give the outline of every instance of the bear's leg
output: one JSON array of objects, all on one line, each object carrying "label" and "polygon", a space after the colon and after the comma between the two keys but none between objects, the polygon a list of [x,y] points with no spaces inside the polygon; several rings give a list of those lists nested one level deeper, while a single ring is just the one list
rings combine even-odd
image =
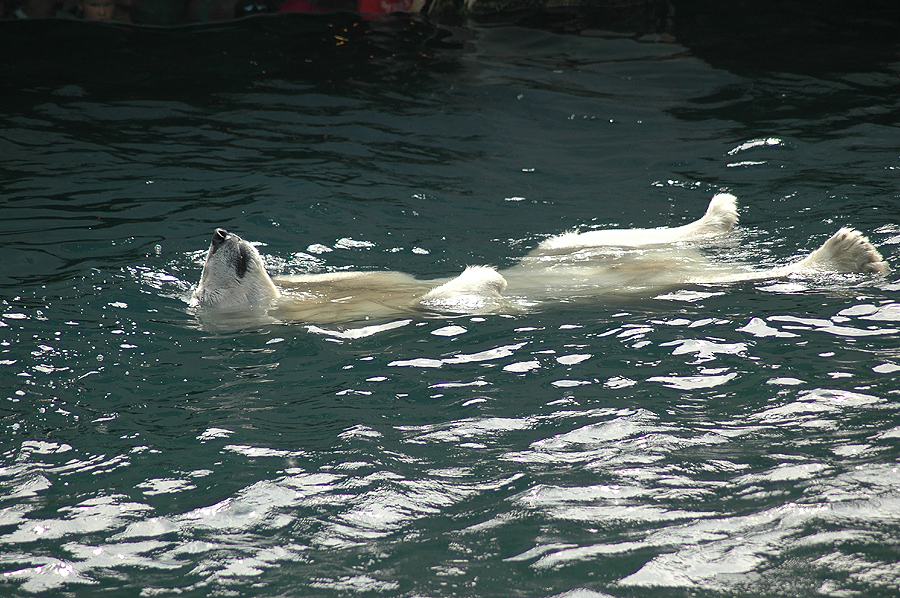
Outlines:
[{"label": "bear's leg", "polygon": [[735,196],[727,193],[718,193],[712,198],[704,216],[692,223],[672,230],[681,232],[678,240],[688,240],[722,234],[731,231],[738,221],[737,200]]},{"label": "bear's leg", "polygon": [[846,227],[841,229],[830,238],[819,248],[802,260],[785,268],[791,273],[826,271],[854,273],[885,273],[889,271],[889,267],[879,252],[861,232]]},{"label": "bear's leg", "polygon": [[678,227],[663,227],[652,229],[611,229],[591,231],[582,233],[570,232],[551,237],[543,241],[528,256],[535,257],[565,253],[588,247],[614,246],[619,247],[637,247],[670,244],[683,241],[699,240],[724,234],[732,230],[738,221],[737,202],[735,196],[725,193],[719,193],[712,198],[704,216],[694,222]]},{"label": "bear's leg", "polygon": [[466,295],[487,298],[499,298],[506,287],[507,283],[503,276],[493,268],[488,266],[468,266],[463,273],[447,282],[430,290],[422,296],[421,301],[451,298],[462,295]]}]

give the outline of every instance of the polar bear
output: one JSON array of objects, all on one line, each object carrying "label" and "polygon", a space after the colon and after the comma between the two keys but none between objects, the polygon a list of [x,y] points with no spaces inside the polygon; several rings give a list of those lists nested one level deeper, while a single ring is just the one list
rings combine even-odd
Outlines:
[{"label": "polar bear", "polygon": [[279,321],[302,321],[310,323],[335,323],[384,318],[424,311],[473,314],[518,312],[546,301],[582,297],[643,294],[681,285],[716,285],[813,274],[821,272],[885,273],[890,269],[876,248],[858,231],[843,227],[810,255],[784,266],[767,269],[753,269],[709,260],[696,248],[697,243],[717,239],[732,230],[738,222],[737,199],[729,193],[715,194],[702,218],[683,226],[648,229],[617,229],[565,233],[547,238],[512,267],[501,271],[489,266],[470,266],[456,278],[424,280],[396,271],[346,271],[270,278],[258,250],[250,243],[222,228],[215,230],[204,264],[200,282],[191,297],[191,304],[209,313],[255,313]]}]

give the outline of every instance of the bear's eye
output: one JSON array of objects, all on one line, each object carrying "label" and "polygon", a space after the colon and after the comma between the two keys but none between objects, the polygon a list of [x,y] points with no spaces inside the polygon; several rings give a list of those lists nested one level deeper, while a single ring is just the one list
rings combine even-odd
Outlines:
[{"label": "bear's eye", "polygon": [[244,277],[249,267],[250,261],[250,256],[242,245],[239,249],[237,259],[235,263],[235,270],[236,274],[239,279]]}]

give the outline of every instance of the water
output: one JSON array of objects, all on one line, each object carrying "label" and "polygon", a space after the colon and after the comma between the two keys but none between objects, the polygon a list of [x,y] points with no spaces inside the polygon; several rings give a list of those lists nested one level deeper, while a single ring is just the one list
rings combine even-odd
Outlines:
[{"label": "water", "polygon": [[[572,228],[677,225],[697,217],[716,190],[730,190],[741,199],[742,229],[720,258],[776,265],[813,248],[843,224],[863,229],[898,268],[898,43],[860,15],[794,18],[767,34],[768,16],[703,14],[689,5],[665,20],[583,16],[575,21],[524,14],[454,25],[402,18],[368,22],[338,15],[259,18],[211,28],[154,29],[94,27],[72,22],[0,23],[4,57],[0,111],[2,271],[0,293],[0,596],[579,596],[895,596],[900,590],[900,562],[898,278],[842,277],[679,289],[635,300],[564,301],[518,316],[435,316],[339,326],[269,325],[231,331],[205,331],[186,304],[214,227],[223,226],[261,244],[273,274],[338,269],[399,269],[421,277],[450,276],[472,262],[510,266],[545,236]],[[770,42],[797,41],[784,61]]]}]

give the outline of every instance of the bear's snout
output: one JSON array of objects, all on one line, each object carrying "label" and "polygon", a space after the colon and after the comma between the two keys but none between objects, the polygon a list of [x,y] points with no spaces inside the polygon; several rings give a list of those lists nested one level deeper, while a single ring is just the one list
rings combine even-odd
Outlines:
[{"label": "bear's snout", "polygon": [[219,245],[226,240],[229,235],[228,231],[221,228],[217,228],[214,232],[212,240],[213,245]]}]

